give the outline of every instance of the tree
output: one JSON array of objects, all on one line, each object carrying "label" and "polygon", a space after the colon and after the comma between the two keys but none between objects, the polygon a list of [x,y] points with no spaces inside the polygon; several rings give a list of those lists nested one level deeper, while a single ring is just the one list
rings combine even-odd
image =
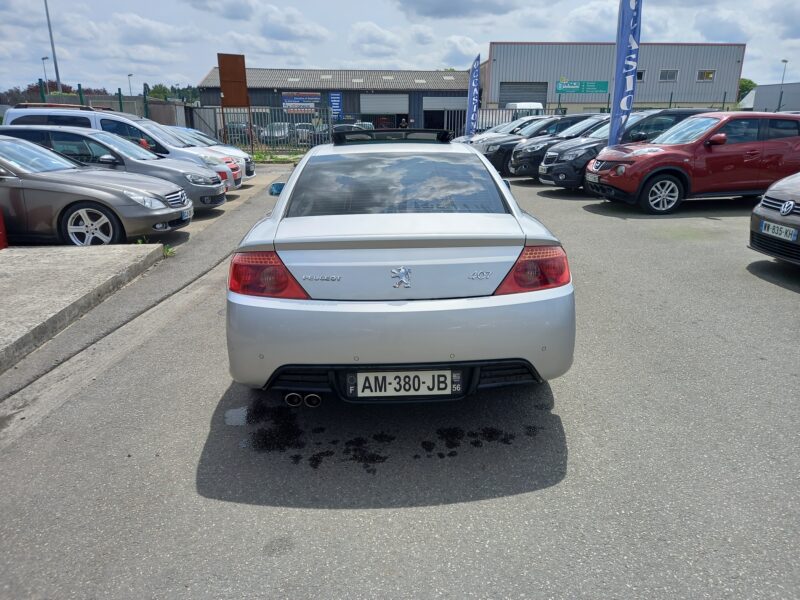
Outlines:
[{"label": "tree", "polygon": [[150,89],[149,96],[160,99],[165,100],[171,96],[171,92],[169,88],[165,85],[161,83],[152,85]]},{"label": "tree", "polygon": [[739,81],[739,88],[738,101],[741,101],[747,94],[758,86],[755,82],[749,79],[745,78],[741,78]]}]

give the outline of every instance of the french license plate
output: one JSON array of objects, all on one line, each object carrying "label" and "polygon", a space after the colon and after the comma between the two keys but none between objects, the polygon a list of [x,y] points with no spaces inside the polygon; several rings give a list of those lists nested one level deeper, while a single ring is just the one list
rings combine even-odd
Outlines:
[{"label": "french license plate", "polygon": [[798,230],[793,228],[765,221],[761,221],[761,229],[762,233],[785,240],[792,241],[796,241],[798,237]]},{"label": "french license plate", "polygon": [[595,174],[589,173],[587,173],[585,177],[588,182],[593,183],[599,183],[599,176]]},{"label": "french license plate", "polygon": [[190,209],[183,210],[181,213],[181,220],[186,220],[190,219],[193,215],[193,208],[188,208]]},{"label": "french license plate", "polygon": [[361,398],[369,397],[437,396],[442,395],[460,395],[464,389],[460,371],[440,370],[423,371],[357,372],[355,378],[348,377],[348,396]]},{"label": "french license plate", "polygon": [[546,174],[547,172],[547,167],[544,165],[540,165],[538,169],[539,173],[542,174]]}]

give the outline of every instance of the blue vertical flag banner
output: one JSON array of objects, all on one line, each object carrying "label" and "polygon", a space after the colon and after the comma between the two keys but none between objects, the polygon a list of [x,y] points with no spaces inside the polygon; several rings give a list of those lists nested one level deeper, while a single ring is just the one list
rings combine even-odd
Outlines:
[{"label": "blue vertical flag banner", "polygon": [[465,130],[464,134],[468,136],[474,135],[477,127],[479,105],[480,83],[480,55],[478,55],[473,62],[470,72],[468,98]]},{"label": "blue vertical flag banner", "polygon": [[614,93],[611,114],[609,145],[619,144],[632,109],[637,82],[637,73],[639,61],[641,17],[642,0],[620,0],[618,30],[616,44],[616,59],[614,71]]}]

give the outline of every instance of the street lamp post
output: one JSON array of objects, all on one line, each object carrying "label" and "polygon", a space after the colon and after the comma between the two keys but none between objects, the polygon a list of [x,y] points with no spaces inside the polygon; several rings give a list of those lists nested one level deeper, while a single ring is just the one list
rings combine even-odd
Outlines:
[{"label": "street lamp post", "polygon": [[133,76],[133,74],[131,73],[127,75],[129,84],[129,95],[132,96],[133,96],[132,92],[132,88],[131,79]]},{"label": "street lamp post", "polygon": [[47,21],[51,46],[51,51],[54,64],[55,73],[57,86],[57,90],[60,94],[62,91],[62,87],[59,72],[56,53],[53,36],[52,29],[49,12],[48,4],[47,0],[44,0]]},{"label": "street lamp post", "polygon": [[46,61],[49,60],[49,56],[44,56],[41,58],[43,67],[44,79],[45,84],[47,93],[49,93],[49,85],[46,68]]},{"label": "street lamp post", "polygon": [[783,91],[783,87],[785,78],[786,71],[788,63],[788,59],[783,59],[780,61],[784,64],[783,71],[781,81],[778,105],[775,112],[779,112],[782,106]]}]

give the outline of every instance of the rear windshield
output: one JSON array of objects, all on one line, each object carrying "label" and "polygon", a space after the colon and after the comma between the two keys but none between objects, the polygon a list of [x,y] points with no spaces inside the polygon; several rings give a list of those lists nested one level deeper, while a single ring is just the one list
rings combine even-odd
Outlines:
[{"label": "rear windshield", "polygon": [[302,171],[295,185],[287,207],[286,217],[362,214],[420,213],[507,213],[507,208],[493,179],[484,164],[474,154],[442,153],[421,155],[404,153],[368,153],[318,156],[312,157]]}]

